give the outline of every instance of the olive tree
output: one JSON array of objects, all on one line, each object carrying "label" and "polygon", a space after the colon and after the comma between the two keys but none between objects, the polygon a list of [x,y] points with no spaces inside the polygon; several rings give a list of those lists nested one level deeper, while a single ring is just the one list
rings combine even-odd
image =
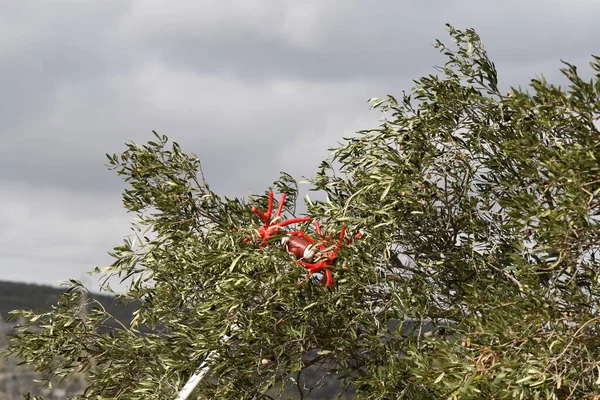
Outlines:
[{"label": "olive tree", "polygon": [[[117,329],[101,330],[112,317],[99,306],[81,314],[81,287],[75,281],[52,312],[39,314],[26,310],[13,314],[21,319],[9,350],[50,377],[85,372],[89,386],[81,398],[172,399],[201,362],[210,355],[210,375],[202,381],[194,395],[199,398],[243,399],[287,396],[286,385],[298,383],[298,397],[310,390],[301,373],[318,365],[322,384],[335,375],[341,391],[348,390],[365,399],[475,399],[596,398],[600,393],[599,270],[600,242],[600,58],[592,57],[592,79],[584,80],[568,62],[561,71],[570,83],[564,88],[540,78],[532,79],[528,89],[513,88],[501,93],[495,66],[489,59],[475,31],[448,28],[455,45],[435,44],[448,60],[436,73],[416,80],[411,93],[372,100],[372,107],[385,113],[381,125],[344,140],[309,181],[325,200],[305,200],[308,215],[320,220],[324,230],[338,235],[343,223],[350,234],[363,233],[361,238],[343,246],[332,269],[336,286],[326,287],[317,279],[302,280],[308,271],[275,242],[261,248],[254,239],[261,222],[250,208],[267,209],[267,193],[244,199],[221,197],[212,191],[201,173],[200,161],[161,135],[144,146],[130,143],[122,154],[109,156],[109,164],[129,185],[123,196],[125,208],[136,215],[132,236],[112,252],[115,262],[98,273],[131,281],[124,298],[138,304],[132,321]],[[289,194],[283,207],[287,217],[295,216],[297,183],[285,173],[269,190]],[[314,228],[307,223],[298,227],[314,236]]]}]

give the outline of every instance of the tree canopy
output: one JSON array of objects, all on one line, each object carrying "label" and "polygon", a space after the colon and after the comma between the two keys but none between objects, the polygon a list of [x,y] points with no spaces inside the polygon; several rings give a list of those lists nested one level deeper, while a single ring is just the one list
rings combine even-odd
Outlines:
[{"label": "tree canopy", "polygon": [[[600,224],[600,57],[592,56],[592,79],[584,80],[568,62],[561,71],[570,83],[564,88],[540,78],[532,79],[528,89],[514,88],[502,94],[495,66],[488,57],[475,30],[448,28],[455,45],[435,44],[448,60],[436,73],[416,80],[411,93],[370,100],[385,116],[380,126],[343,140],[310,180],[312,189],[327,196],[323,201],[305,199],[307,214],[319,220],[324,230],[338,236],[343,223],[349,234],[364,233],[361,238],[343,246],[332,271],[336,286],[325,287],[317,276],[300,283],[308,271],[275,242],[260,249],[253,238],[261,222],[250,208],[266,209],[269,190],[289,195],[283,207],[286,216],[295,217],[298,189],[293,177],[284,173],[266,192],[246,199],[222,197],[212,191],[201,172],[200,160],[162,135],[144,145],[129,143],[122,154],[108,156],[110,165],[129,185],[122,196],[125,208],[136,215],[132,236],[112,251],[115,262],[97,273],[132,280],[123,299],[140,302],[130,324],[102,333],[111,316],[99,306],[81,314],[81,287],[75,280],[52,312],[38,314],[26,309],[13,315],[21,319],[8,350],[52,377],[84,371],[90,386],[80,398],[172,399],[201,362],[212,353],[210,377],[201,382],[194,396],[213,399],[271,398],[289,392],[272,389],[298,383],[298,397],[311,390],[301,373],[316,366],[322,377],[315,386],[335,375],[341,386],[362,399],[585,399],[600,398]],[[315,236],[314,226],[305,222],[298,227]]]}]

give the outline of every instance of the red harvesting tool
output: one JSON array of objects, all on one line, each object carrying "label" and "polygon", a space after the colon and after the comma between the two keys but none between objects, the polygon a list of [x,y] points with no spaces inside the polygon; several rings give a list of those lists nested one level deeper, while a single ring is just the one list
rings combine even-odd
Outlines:
[{"label": "red harvesting tool", "polygon": [[344,244],[349,244],[355,238],[359,238],[363,235],[359,233],[353,238],[344,241],[346,230],[345,224],[341,229],[337,241],[333,244],[333,234],[323,235],[320,225],[315,219],[314,223],[318,239],[313,239],[304,231],[284,231],[282,228],[292,224],[311,221],[312,217],[305,217],[282,220],[281,213],[285,202],[286,194],[282,194],[276,214],[272,219],[274,193],[270,191],[267,211],[264,213],[253,207],[252,212],[259,216],[264,224],[259,228],[258,233],[261,240],[259,247],[265,247],[273,236],[283,234],[282,243],[288,252],[294,256],[299,264],[307,268],[309,272],[307,278],[317,272],[323,273],[325,277],[325,285],[329,287],[335,285],[330,267],[335,264],[339,252]]}]

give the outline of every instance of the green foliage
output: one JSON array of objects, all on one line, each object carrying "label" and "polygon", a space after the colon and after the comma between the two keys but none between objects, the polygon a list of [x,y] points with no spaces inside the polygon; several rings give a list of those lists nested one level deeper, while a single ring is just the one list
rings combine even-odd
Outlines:
[{"label": "green foliage", "polygon": [[[266,194],[245,201],[218,197],[203,179],[198,157],[184,154],[175,142],[169,149],[165,135],[144,146],[129,144],[124,154],[109,156],[110,166],[131,185],[124,193],[124,206],[137,215],[132,237],[112,252],[116,262],[101,271],[107,277],[132,278],[126,299],[141,301],[131,325],[103,334],[99,329],[108,317],[101,308],[82,316],[79,286],[75,283],[51,312],[40,314],[24,311],[14,314],[22,319],[9,350],[42,371],[63,377],[84,369],[90,385],[83,398],[171,399],[208,353],[216,351],[210,378],[202,382],[196,394],[201,398],[264,398],[271,387],[293,378],[310,366],[321,366],[325,376],[334,374],[363,399],[535,399],[592,398],[600,392],[599,310],[600,202],[600,133],[596,126],[600,113],[600,58],[593,57],[594,79],[585,82],[568,63],[562,71],[571,84],[563,89],[538,78],[531,81],[531,92],[513,88],[508,94],[500,93],[495,65],[489,60],[475,31],[448,29],[457,46],[453,50],[438,42],[437,47],[449,58],[438,74],[418,79],[412,93],[401,98],[372,99],[373,107],[384,111],[386,119],[378,129],[361,132],[334,150],[332,159],[323,162],[313,182],[314,189],[327,194],[327,201],[307,201],[309,214],[321,220],[328,231],[337,232],[345,221],[351,234],[361,231],[367,234],[342,250],[334,270],[337,286],[332,290],[312,281],[298,284],[306,272],[275,244],[262,249],[245,241],[260,225],[250,207],[266,208]],[[274,187],[295,199],[297,192],[293,179],[284,173]],[[294,200],[286,204],[288,215],[294,215]],[[391,320],[407,322],[390,331]],[[232,338],[224,343],[220,338],[227,333]],[[443,328],[423,330],[425,324]]]}]

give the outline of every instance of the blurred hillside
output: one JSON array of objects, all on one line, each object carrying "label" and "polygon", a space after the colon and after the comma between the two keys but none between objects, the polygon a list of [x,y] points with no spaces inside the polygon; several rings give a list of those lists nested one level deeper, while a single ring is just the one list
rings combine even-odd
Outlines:
[{"label": "blurred hillside", "polygon": [[[32,284],[14,282],[0,281],[0,315],[2,315],[4,322],[8,317],[10,311],[17,309],[27,308],[39,311],[46,311],[50,310],[52,305],[56,304],[64,289],[55,287]],[[124,305],[115,300],[113,296],[104,294],[90,293],[90,297],[99,301],[106,309],[111,314],[123,323],[128,324],[135,306],[134,304]]]},{"label": "blurred hillside", "polygon": [[[23,399],[22,393],[30,392],[47,400],[62,400],[82,392],[85,387],[85,383],[81,375],[59,385],[54,385],[52,390],[40,388],[40,384],[33,381],[42,377],[26,366],[16,366],[18,361],[11,357],[5,358],[0,352],[0,400],[12,400]],[[11,310],[26,308],[41,311],[48,311],[56,303],[65,289],[40,285],[12,282],[0,281],[0,350],[5,347],[10,337],[13,325],[5,322]],[[124,305],[118,302],[113,296],[94,293],[90,293],[90,297],[98,301],[117,319],[127,325],[131,319],[135,304]]]}]

